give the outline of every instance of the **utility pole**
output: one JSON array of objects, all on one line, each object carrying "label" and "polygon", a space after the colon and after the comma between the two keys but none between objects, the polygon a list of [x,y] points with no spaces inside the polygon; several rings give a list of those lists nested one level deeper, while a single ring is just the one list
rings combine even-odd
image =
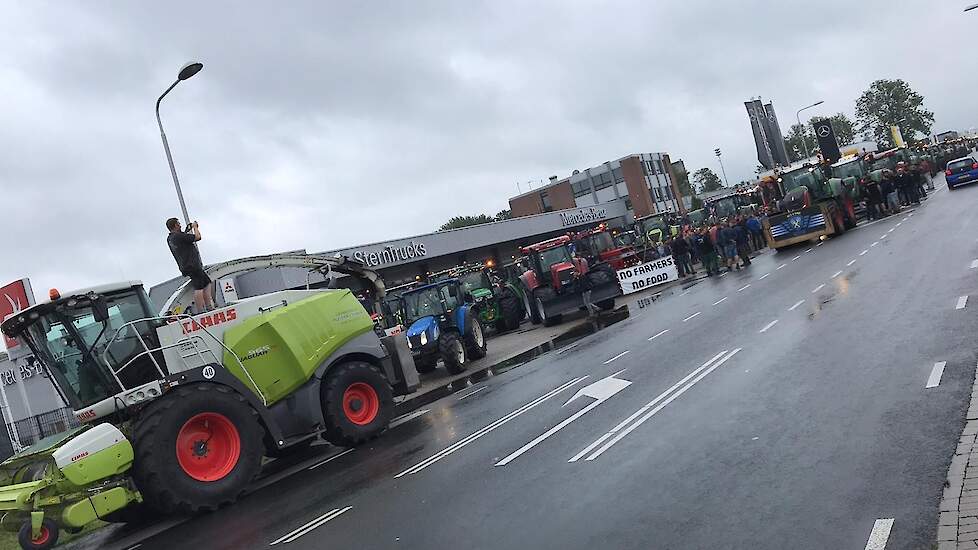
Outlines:
[{"label": "utility pole", "polygon": [[724,185],[729,188],[729,183],[726,176],[724,167],[722,163],[721,152],[720,148],[715,148],[714,152],[719,162],[724,181]]}]

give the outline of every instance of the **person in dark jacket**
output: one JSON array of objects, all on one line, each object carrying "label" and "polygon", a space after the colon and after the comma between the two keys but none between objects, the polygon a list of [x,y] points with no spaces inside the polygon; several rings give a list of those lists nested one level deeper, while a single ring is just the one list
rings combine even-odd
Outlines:
[{"label": "person in dark jacket", "polygon": [[732,220],[725,225],[719,232],[719,238],[728,271],[740,270],[740,260],[738,256],[737,245],[737,232],[734,227]]},{"label": "person in dark jacket", "polygon": [[689,260],[688,245],[685,239],[681,236],[678,236],[671,240],[670,245],[674,259],[676,263],[679,276],[682,278],[689,274],[693,273]]},{"label": "person in dark jacket", "polygon": [[184,232],[178,218],[169,218],[165,225],[169,232],[167,238],[168,246],[181,274],[188,277],[194,290],[194,304],[196,308],[195,314],[215,309],[213,294],[213,283],[204,270],[198,248],[196,244],[202,238],[197,222],[190,223],[189,232]]},{"label": "person in dark jacket", "polygon": [[710,237],[710,231],[702,227],[696,235],[696,247],[704,267],[709,277],[719,273],[718,259],[713,241]]},{"label": "person in dark jacket", "polygon": [[750,253],[749,234],[744,224],[739,224],[732,227],[735,232],[735,239],[737,247],[738,255],[740,258],[742,266],[745,267],[750,265]]}]

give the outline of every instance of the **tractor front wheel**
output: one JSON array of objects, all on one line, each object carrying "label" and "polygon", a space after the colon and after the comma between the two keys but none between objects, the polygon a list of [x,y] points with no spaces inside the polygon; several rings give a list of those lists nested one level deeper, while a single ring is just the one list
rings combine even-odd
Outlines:
[{"label": "tractor front wheel", "polygon": [[497,325],[506,330],[517,330],[524,315],[524,306],[514,292],[508,288],[504,288],[501,292],[499,300],[499,304],[501,313],[500,319]]},{"label": "tractor front wheel", "polygon": [[438,356],[436,352],[432,354],[425,354],[417,356],[414,361],[416,369],[421,374],[433,372],[436,368]]},{"label": "tractor front wheel", "polygon": [[44,518],[39,532],[36,538],[32,534],[32,525],[30,520],[27,520],[20,529],[18,535],[18,541],[23,549],[28,550],[44,550],[52,548],[56,545],[59,534],[59,530],[57,525],[52,519]]},{"label": "tractor front wheel", "polygon": [[241,495],[258,473],[264,452],[263,431],[257,420],[257,413],[239,393],[226,386],[209,383],[201,383],[178,388],[149,404],[138,417],[133,429],[135,457],[133,475],[137,486],[149,506],[165,514],[191,514],[213,510],[233,502]]},{"label": "tractor front wheel", "polygon": [[464,342],[467,356],[473,360],[476,360],[485,357],[487,353],[487,346],[485,337],[484,328],[478,318],[470,312],[466,314]]},{"label": "tractor front wheel", "polygon": [[326,425],[325,439],[336,446],[351,447],[379,436],[388,426],[394,410],[393,395],[388,381],[377,367],[364,361],[349,361],[333,367],[327,374],[322,386],[322,403]]},{"label": "tractor front wheel", "polygon": [[466,347],[457,333],[449,331],[445,331],[441,335],[438,342],[441,357],[445,365],[447,371],[452,374],[460,374],[467,368],[467,358]]}]

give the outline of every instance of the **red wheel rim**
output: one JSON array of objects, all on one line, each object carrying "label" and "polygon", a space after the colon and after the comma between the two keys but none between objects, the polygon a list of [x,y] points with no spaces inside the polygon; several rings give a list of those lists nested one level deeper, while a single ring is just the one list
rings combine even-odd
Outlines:
[{"label": "red wheel rim", "polygon": [[366,425],[372,422],[376,418],[380,408],[379,398],[373,387],[366,383],[361,382],[357,382],[350,385],[345,391],[343,397],[343,411],[349,421],[357,425]]},{"label": "red wheel rim", "polygon": [[50,537],[50,532],[46,526],[42,525],[36,538],[31,538],[31,543],[38,545],[42,545],[46,543]]},{"label": "red wheel rim", "polygon": [[217,481],[227,476],[234,468],[239,460],[241,449],[241,440],[237,429],[227,417],[218,413],[207,412],[196,415],[188,420],[181,428],[177,436],[176,445],[177,460],[185,473],[195,480],[207,482]]}]

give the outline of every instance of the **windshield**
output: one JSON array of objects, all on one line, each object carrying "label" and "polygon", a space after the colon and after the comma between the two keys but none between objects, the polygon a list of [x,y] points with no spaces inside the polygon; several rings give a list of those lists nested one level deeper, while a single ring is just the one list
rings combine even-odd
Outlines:
[{"label": "windshield", "polygon": [[560,246],[540,252],[540,259],[541,267],[545,270],[549,270],[551,266],[559,263],[570,262],[571,258],[568,248],[564,246]]},{"label": "windshield", "polygon": [[970,169],[974,161],[969,159],[965,159],[961,160],[956,160],[951,162],[947,164],[947,169],[954,171],[961,171]]},{"label": "windshield", "polygon": [[664,216],[654,216],[649,218],[643,219],[638,222],[641,229],[642,234],[646,235],[654,229],[658,229],[663,233],[667,233],[668,228],[664,220]]},{"label": "windshield", "polygon": [[857,178],[863,176],[862,164],[858,159],[845,164],[834,166],[832,168],[833,177],[840,178],[854,177]]},{"label": "windshield", "polygon": [[732,216],[737,213],[736,200],[732,197],[726,198],[714,202],[715,211],[717,216],[723,218]]},{"label": "windshield", "polygon": [[806,169],[802,169],[781,175],[785,194],[801,186],[807,186],[810,191],[814,191],[816,182],[814,174]]},{"label": "windshield", "polygon": [[482,288],[487,288],[492,287],[487,275],[482,271],[476,271],[461,275],[458,279],[464,291],[470,292],[475,289]]},{"label": "windshield", "polygon": [[409,322],[424,317],[443,314],[445,310],[441,300],[441,296],[439,292],[439,287],[435,286],[431,286],[403,295],[404,309]]},{"label": "windshield", "polygon": [[589,249],[597,253],[603,252],[615,248],[615,245],[613,240],[609,233],[605,232],[594,234],[586,237],[587,245]]},{"label": "windshield", "polygon": [[[147,305],[141,292],[132,290],[105,297],[108,307],[109,319],[103,324],[95,321],[91,306],[86,300],[74,308],[62,303],[47,310],[27,330],[28,338],[38,357],[50,370],[75,408],[91,405],[121,391],[102,359],[104,354],[113,368],[118,369],[145,351],[131,327],[125,329],[106,351],[106,346],[127,322],[147,317]],[[137,362],[118,375],[127,389],[158,377],[147,371]],[[149,342],[156,342],[155,326],[144,323],[138,328],[143,339]]]}]

